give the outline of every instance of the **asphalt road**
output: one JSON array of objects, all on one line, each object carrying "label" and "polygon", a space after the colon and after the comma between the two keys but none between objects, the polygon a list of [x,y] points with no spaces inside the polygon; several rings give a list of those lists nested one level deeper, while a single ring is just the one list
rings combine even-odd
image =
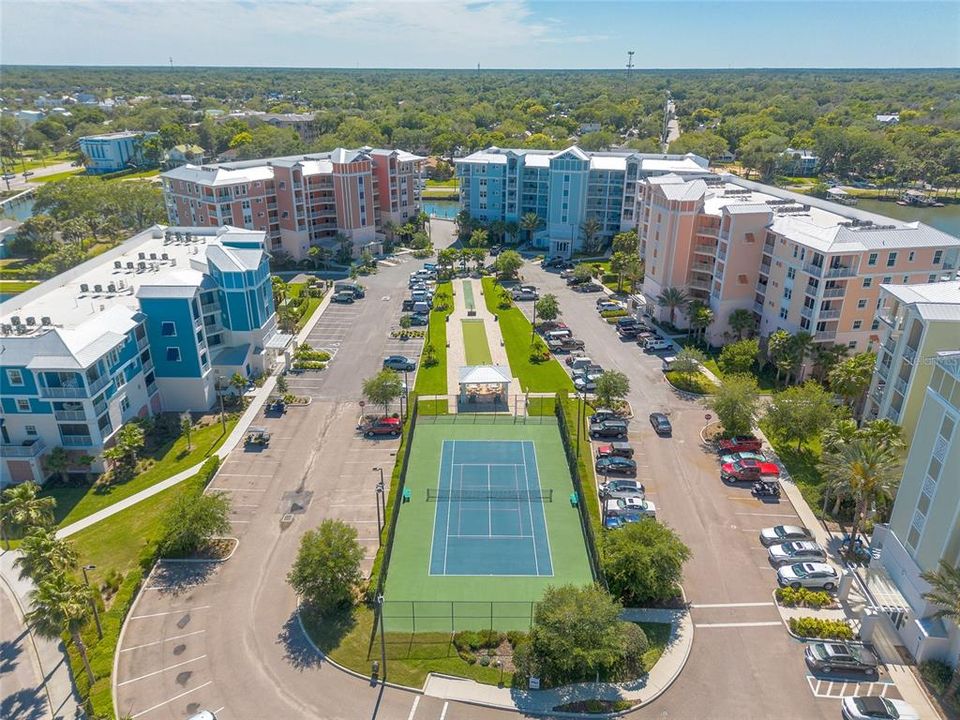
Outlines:
[{"label": "asphalt road", "polygon": [[17,612],[5,585],[0,590],[0,716],[6,720],[46,720],[51,717],[49,705],[42,683],[42,675],[28,632],[22,624],[16,620]]}]

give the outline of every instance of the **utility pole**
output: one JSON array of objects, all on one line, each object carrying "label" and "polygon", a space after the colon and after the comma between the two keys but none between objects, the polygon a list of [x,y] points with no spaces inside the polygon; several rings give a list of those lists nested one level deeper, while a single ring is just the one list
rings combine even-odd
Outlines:
[{"label": "utility pole", "polygon": [[634,67],[633,58],[635,51],[631,50],[627,52],[628,56],[628,61],[626,65],[627,74],[627,78],[630,79],[631,72]]}]

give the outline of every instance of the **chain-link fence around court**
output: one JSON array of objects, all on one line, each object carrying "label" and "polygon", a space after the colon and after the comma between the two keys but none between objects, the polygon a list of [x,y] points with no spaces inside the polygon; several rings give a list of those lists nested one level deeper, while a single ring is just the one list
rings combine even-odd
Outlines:
[{"label": "chain-link fence around court", "polygon": [[391,633],[408,634],[433,633],[454,633],[465,630],[482,631],[500,631],[515,630],[528,631],[532,626],[536,603],[531,601],[417,601],[385,600],[382,609],[385,633],[389,642]]}]

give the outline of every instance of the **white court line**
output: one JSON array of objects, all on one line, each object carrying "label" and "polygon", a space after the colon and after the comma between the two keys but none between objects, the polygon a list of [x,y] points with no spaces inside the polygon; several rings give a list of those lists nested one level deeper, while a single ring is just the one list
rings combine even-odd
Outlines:
[{"label": "white court line", "polygon": [[[447,518],[445,528],[444,551],[443,573],[447,574],[447,559],[449,539],[450,521],[450,507],[452,503],[448,501]],[[450,474],[449,485],[452,486],[453,480],[453,473],[455,454],[455,440],[451,441]]]},{"label": "white court line", "polygon": [[122,649],[118,652],[127,652],[169,642],[200,634],[205,633],[205,629],[200,630],[156,641]]},{"label": "white court line", "polygon": [[207,655],[205,654],[200,656],[151,672],[141,676],[117,683],[117,687],[121,687],[131,683],[139,681],[185,665],[207,657]]},{"label": "white court line", "polygon": [[189,608],[183,608],[178,610],[156,613],[128,617],[130,620],[143,619],[169,615],[189,613],[198,610],[208,609],[212,606],[207,605],[205,606],[201,606]]},{"label": "white court line", "polygon": [[[492,537],[492,501],[487,501],[488,509],[488,531],[487,535]],[[490,467],[488,464],[487,469],[487,486],[488,494],[491,493],[491,478]]]},{"label": "white court line", "polygon": [[181,698],[195,691],[212,684],[213,681],[208,681],[203,684],[179,694],[169,699],[157,704],[138,713],[131,715],[131,718],[137,718],[156,709]]},{"label": "white court line", "polygon": [[415,697],[407,720],[413,720],[420,700],[420,695],[415,696]]},{"label": "white court line", "polygon": [[[526,443],[522,441],[521,447],[524,470],[525,487],[528,494],[530,491],[530,485],[526,467],[526,456],[525,451]],[[536,575],[540,576],[539,565],[539,561],[537,551],[537,542],[535,536],[532,541],[534,554],[535,566]],[[532,507],[534,503],[530,502],[528,505],[528,513],[531,525],[531,532],[533,532],[534,524]]]},{"label": "white court line", "polygon": [[783,624],[779,621],[768,621],[764,622],[744,622],[722,623],[695,623],[694,628],[723,628],[746,627],[756,627],[779,626]]},{"label": "white court line", "polygon": [[448,537],[459,538],[482,538],[505,539],[531,539],[535,537],[532,535],[506,535],[484,534],[452,534]]},{"label": "white court line", "polygon": [[699,609],[704,608],[725,608],[748,607],[775,606],[775,602],[769,601],[771,602],[752,602],[730,603],[719,603],[709,604],[691,603],[690,607]]}]

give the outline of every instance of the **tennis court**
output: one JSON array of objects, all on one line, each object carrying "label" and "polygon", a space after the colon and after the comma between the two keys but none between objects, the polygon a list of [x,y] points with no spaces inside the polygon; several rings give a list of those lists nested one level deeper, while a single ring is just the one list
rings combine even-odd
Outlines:
[{"label": "tennis court", "polygon": [[534,444],[530,441],[478,440],[444,440],[437,489],[427,488],[426,499],[435,503],[433,538],[429,571],[431,575],[505,575],[552,576],[553,571],[543,503],[552,501],[552,490],[541,491]]}]

